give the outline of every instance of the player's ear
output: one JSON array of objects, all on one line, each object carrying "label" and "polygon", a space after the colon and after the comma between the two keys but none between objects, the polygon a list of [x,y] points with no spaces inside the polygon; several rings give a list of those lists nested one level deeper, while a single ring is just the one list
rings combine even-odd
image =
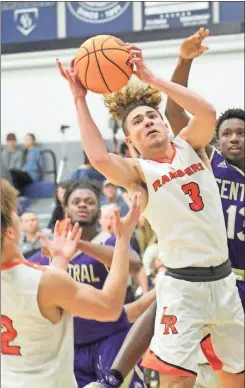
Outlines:
[{"label": "player's ear", "polygon": [[125,139],[126,144],[129,145],[133,145],[132,141],[131,140],[130,135],[128,135]]}]

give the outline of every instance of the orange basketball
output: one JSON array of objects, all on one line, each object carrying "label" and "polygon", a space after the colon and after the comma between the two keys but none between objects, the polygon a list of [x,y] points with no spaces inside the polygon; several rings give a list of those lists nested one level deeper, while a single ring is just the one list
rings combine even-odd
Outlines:
[{"label": "orange basketball", "polygon": [[127,84],[132,74],[133,67],[129,62],[130,54],[124,42],[114,36],[104,35],[99,35],[89,39],[82,44],[77,53],[74,64],[78,76],[81,82],[87,89],[100,94],[107,94],[117,91]]}]

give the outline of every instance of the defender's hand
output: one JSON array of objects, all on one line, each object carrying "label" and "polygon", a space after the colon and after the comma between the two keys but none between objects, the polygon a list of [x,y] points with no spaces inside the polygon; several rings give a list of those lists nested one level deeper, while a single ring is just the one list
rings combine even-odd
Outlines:
[{"label": "defender's hand", "polygon": [[199,56],[204,52],[208,50],[208,46],[202,45],[202,44],[204,40],[209,34],[209,30],[202,27],[193,35],[189,37],[183,41],[180,47],[180,57],[184,59],[193,59]]}]

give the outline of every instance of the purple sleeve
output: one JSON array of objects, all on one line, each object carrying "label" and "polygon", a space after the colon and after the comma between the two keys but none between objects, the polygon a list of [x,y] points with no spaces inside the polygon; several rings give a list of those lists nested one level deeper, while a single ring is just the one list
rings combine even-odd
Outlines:
[{"label": "purple sleeve", "polygon": [[31,256],[27,259],[28,261],[33,263],[37,263],[41,265],[49,265],[49,258],[41,255],[41,251],[36,252],[34,255]]}]

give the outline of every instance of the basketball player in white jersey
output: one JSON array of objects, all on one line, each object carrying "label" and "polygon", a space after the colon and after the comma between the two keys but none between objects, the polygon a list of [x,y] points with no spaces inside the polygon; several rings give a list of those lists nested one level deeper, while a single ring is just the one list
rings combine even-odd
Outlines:
[{"label": "basketball player in white jersey", "polygon": [[2,388],[76,388],[77,384],[73,372],[74,351],[73,340],[73,323],[72,314],[86,318],[107,321],[117,320],[120,315],[126,293],[127,279],[129,267],[128,254],[130,238],[138,220],[139,212],[139,195],[135,195],[132,207],[127,216],[120,221],[119,212],[115,212],[115,233],[117,238],[112,265],[106,282],[102,290],[75,281],[63,270],[67,268],[69,261],[75,252],[81,236],[81,230],[77,223],[68,235],[70,224],[69,219],[66,223],[63,233],[59,236],[57,223],[54,233],[54,241],[42,237],[53,257],[52,266],[44,268],[26,261],[19,248],[19,240],[21,232],[19,219],[16,213],[17,203],[16,190],[6,181],[1,179],[1,292],[1,384]]},{"label": "basketball player in white jersey", "polygon": [[[119,92],[105,96],[105,102],[114,118],[121,119],[127,143],[131,144],[141,153],[141,159],[124,159],[117,155],[108,153],[102,137],[91,116],[86,101],[86,91],[77,78],[72,63],[69,70],[63,70],[61,63],[56,61],[60,72],[68,81],[72,91],[77,112],[83,146],[92,165],[112,182],[127,189],[129,193],[140,191],[143,196],[141,211],[151,224],[158,237],[159,250],[164,253],[163,261],[167,269],[164,281],[159,277],[157,284],[157,309],[154,335],[150,346],[149,359],[144,365],[161,372],[161,387],[190,388],[194,386],[197,373],[197,364],[200,342],[207,326],[210,330],[214,349],[220,361],[217,367],[224,388],[236,387],[240,388],[244,387],[244,320],[242,307],[235,284],[236,280],[229,263],[225,227],[218,187],[212,173],[196,153],[212,140],[215,126],[216,112],[212,105],[191,90],[184,87],[159,78],[146,66],[140,49],[134,46],[128,46],[131,51],[131,63],[135,65],[138,78],[149,86],[133,87],[129,84]],[[160,91],[165,93],[173,100],[194,116],[172,143],[168,138],[168,128],[158,109],[161,99]]]}]

